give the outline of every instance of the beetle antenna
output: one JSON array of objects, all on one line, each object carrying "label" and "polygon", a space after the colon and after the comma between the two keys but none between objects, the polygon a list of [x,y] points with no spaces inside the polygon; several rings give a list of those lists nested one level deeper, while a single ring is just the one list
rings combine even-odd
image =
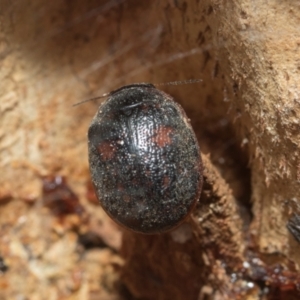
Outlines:
[{"label": "beetle antenna", "polygon": [[74,107],[82,104],[86,102],[97,100],[101,98],[103,98],[107,97],[110,93],[105,93],[101,96],[96,97],[81,101],[72,105]]},{"label": "beetle antenna", "polygon": [[189,84],[198,83],[204,81],[201,79],[189,79],[187,80],[178,81],[174,81],[163,83],[159,83],[153,85],[157,86],[165,86],[172,85]]},{"label": "beetle antenna", "polygon": [[[152,84],[155,86],[167,86],[172,85],[189,84],[198,83],[204,81],[201,79],[190,79],[186,80],[178,81],[174,81],[163,83]],[[109,93],[105,93],[101,96],[96,97],[81,101],[72,105],[74,107],[90,101],[92,101],[107,97],[108,96],[112,93],[110,91]]]}]

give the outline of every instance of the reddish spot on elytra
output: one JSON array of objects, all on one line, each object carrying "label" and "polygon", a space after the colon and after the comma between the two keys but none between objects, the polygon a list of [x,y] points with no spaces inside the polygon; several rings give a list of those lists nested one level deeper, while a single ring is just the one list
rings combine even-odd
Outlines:
[{"label": "reddish spot on elytra", "polygon": [[165,175],[163,178],[163,186],[164,188],[168,188],[170,184],[170,180],[169,176]]},{"label": "reddish spot on elytra", "polygon": [[124,186],[122,184],[118,183],[117,187],[118,191],[122,192],[123,190],[124,192]]},{"label": "reddish spot on elytra", "polygon": [[110,160],[114,157],[115,151],[116,150],[114,146],[109,141],[105,141],[98,145],[98,151],[101,157],[104,161],[109,160]]},{"label": "reddish spot on elytra", "polygon": [[126,195],[122,195],[124,196],[122,197],[124,202],[129,203],[131,198],[130,197],[129,195],[125,194]]},{"label": "reddish spot on elytra", "polygon": [[152,139],[152,141],[160,147],[164,147],[172,143],[171,134],[173,132],[172,128],[162,126],[156,130]]}]

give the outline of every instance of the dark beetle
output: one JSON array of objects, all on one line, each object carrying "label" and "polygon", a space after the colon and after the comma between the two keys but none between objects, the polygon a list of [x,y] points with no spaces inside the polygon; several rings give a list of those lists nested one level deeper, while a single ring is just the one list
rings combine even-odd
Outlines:
[{"label": "dark beetle", "polygon": [[160,233],[172,229],[181,223],[188,215],[195,205],[200,195],[202,184],[202,163],[198,143],[185,112],[169,95],[157,89],[151,84],[142,83],[125,86],[110,93],[107,100],[101,105],[90,126],[88,133],[89,163],[91,175],[98,199],[106,212],[118,223],[134,231],[147,234]]},{"label": "dark beetle", "polygon": [[287,227],[290,232],[298,242],[299,244],[300,242],[300,215],[298,214],[294,214],[289,220],[287,224]]}]

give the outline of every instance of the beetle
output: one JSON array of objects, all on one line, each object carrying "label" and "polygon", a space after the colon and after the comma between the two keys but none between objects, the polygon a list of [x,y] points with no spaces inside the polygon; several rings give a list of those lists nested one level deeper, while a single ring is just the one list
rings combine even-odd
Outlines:
[{"label": "beetle", "polygon": [[297,241],[299,244],[300,242],[300,215],[298,214],[294,214],[289,220],[287,224],[287,227],[290,232]]},{"label": "beetle", "polygon": [[88,134],[88,142],[89,164],[92,181],[98,198],[102,207],[114,221],[126,228],[139,233],[150,234],[162,233],[173,229],[185,220],[199,199],[203,180],[203,169],[199,146],[195,134],[187,117],[181,106],[175,102],[171,96],[159,90],[153,85],[149,83],[141,83],[124,86],[109,93],[106,101],[101,104],[89,127]]}]

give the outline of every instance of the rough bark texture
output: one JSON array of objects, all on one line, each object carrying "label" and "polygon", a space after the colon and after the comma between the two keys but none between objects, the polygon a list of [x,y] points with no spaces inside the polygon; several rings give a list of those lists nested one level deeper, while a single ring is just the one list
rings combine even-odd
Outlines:
[{"label": "rough bark texture", "polygon": [[[279,1],[157,0],[149,1],[127,0],[52,1],[32,0],[15,2],[0,0],[0,216],[0,299],[14,299],[21,295],[30,299],[158,299],[285,299],[299,299],[300,290],[299,266],[300,262],[299,240],[300,190],[299,124],[300,110],[300,41],[299,37],[300,5],[295,1]],[[205,167],[205,183],[198,206],[189,220],[175,231],[161,235],[145,236],[125,231],[120,247],[120,231],[94,202],[89,181],[86,132],[99,104],[91,102],[72,109],[72,104],[134,82],[165,82],[190,78],[203,78],[201,84],[159,88],[169,93],[183,106],[191,120],[199,140]]]}]

